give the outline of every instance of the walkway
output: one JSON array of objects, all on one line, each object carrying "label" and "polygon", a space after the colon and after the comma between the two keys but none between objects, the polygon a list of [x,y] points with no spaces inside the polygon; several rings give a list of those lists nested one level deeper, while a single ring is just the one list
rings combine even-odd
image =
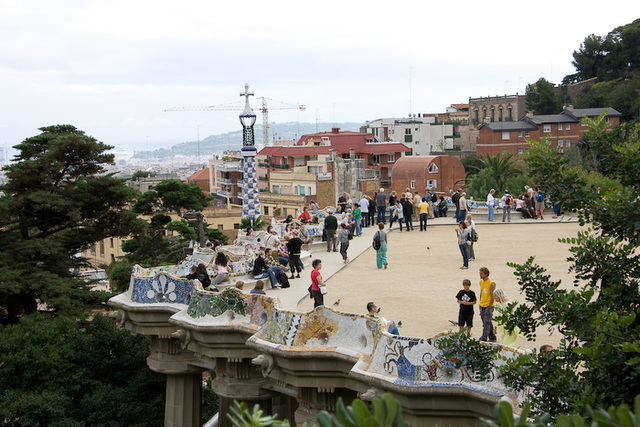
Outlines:
[{"label": "walkway", "polygon": [[[374,301],[382,308],[381,315],[402,322],[401,334],[426,338],[444,330],[455,329],[448,320],[457,320],[458,306],[455,297],[465,277],[471,280],[473,289],[478,295],[478,268],[484,266],[490,269],[492,278],[511,300],[523,301],[513,270],[506,262],[524,263],[530,256],[535,256],[537,263],[546,268],[554,280],[562,279],[564,286],[572,287],[573,278],[567,272],[569,265],[566,261],[569,245],[558,243],[557,238],[575,236],[580,227],[575,217],[566,216],[557,220],[545,215],[545,220],[521,220],[518,215],[512,215],[512,223],[488,222],[485,215],[476,222],[479,240],[475,245],[476,261],[471,262],[469,270],[459,270],[462,261],[455,235],[456,226],[452,217],[429,220],[428,232],[419,232],[415,225],[413,231],[400,233],[396,223],[389,237],[389,270],[378,270],[375,265],[375,253],[371,245],[375,227],[364,228],[362,237],[352,239],[348,252],[351,262],[344,264],[339,253],[327,253],[325,246],[317,245],[313,246],[313,257],[322,259],[323,265],[322,274],[329,291],[325,298],[325,304],[345,312],[364,313],[367,301]],[[277,296],[284,308],[303,311],[310,311],[314,307],[306,292],[310,282],[310,266],[303,270],[301,279],[292,279],[290,289],[266,291],[271,295]],[[547,337],[545,331],[538,331],[538,343],[530,343],[518,338],[518,345],[524,348],[545,343],[557,344],[558,336]],[[482,330],[477,307],[472,335],[478,339]]]}]

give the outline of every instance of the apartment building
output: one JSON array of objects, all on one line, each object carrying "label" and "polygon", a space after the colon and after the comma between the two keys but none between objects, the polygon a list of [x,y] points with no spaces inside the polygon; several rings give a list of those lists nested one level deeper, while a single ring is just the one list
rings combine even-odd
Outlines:
[{"label": "apartment building", "polygon": [[620,124],[621,113],[612,108],[597,108],[575,109],[571,106],[566,106],[560,114],[546,115],[526,115],[517,122],[491,122],[480,125],[478,129],[479,134],[476,146],[476,152],[478,156],[508,153],[518,155],[528,151],[528,139],[538,141],[545,137],[553,147],[558,147],[559,153],[564,153],[564,151],[580,141],[586,128],[582,123],[582,117],[595,119],[606,110],[605,121],[609,123],[612,129]]}]

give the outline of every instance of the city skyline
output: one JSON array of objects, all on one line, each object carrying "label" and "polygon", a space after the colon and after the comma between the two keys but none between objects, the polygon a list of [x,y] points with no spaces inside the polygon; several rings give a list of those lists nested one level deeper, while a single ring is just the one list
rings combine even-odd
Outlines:
[{"label": "city skyline", "polygon": [[640,11],[638,4],[623,5],[631,17],[623,18],[617,8],[604,8],[592,0],[579,5],[538,2],[534,7],[516,6],[504,1],[488,6],[463,0],[454,11],[441,4],[414,3],[398,9],[381,2],[327,2],[309,12],[293,2],[222,4],[190,0],[179,5],[166,1],[112,2],[106,3],[69,0],[54,3],[1,0],[0,29],[2,33],[0,78],[0,147],[10,147],[38,133],[38,127],[69,123],[119,150],[136,142],[150,150],[241,129],[237,111],[193,112],[164,112],[171,107],[243,105],[239,94],[247,82],[256,96],[250,99],[253,109],[260,107],[259,97],[267,97],[272,106],[306,104],[307,110],[270,110],[270,122],[364,122],[383,117],[405,117],[409,114],[443,112],[451,103],[466,103],[468,98],[523,93],[527,84],[543,77],[555,83],[574,71],[571,54],[589,34],[605,35],[616,27],[630,23]]}]

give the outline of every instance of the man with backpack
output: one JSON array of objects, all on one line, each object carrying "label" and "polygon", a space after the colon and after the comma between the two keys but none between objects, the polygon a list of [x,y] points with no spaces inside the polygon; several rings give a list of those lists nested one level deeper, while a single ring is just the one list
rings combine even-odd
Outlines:
[{"label": "man with backpack", "polygon": [[508,218],[508,222],[512,221],[511,220],[511,208],[513,205],[513,198],[510,194],[508,190],[505,190],[505,194],[502,198],[503,206],[503,211],[502,222],[505,222],[505,218]]},{"label": "man with backpack", "polygon": [[539,187],[535,187],[535,199],[536,201],[535,206],[537,215],[542,219],[543,219],[544,202],[544,196],[540,190],[539,191]]}]

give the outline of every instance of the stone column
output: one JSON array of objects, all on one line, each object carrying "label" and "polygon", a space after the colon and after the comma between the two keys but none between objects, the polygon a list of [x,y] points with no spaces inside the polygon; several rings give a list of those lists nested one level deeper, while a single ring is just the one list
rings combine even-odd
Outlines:
[{"label": "stone column", "polygon": [[323,409],[330,413],[335,414],[338,400],[341,396],[345,405],[349,405],[358,395],[355,391],[342,388],[336,389],[329,387],[306,387],[299,389],[298,400],[299,406],[295,413],[295,422],[300,425],[306,422],[309,425],[315,425],[317,422],[317,416]]},{"label": "stone column", "polygon": [[202,373],[193,373],[191,374],[167,374],[166,387],[165,412],[164,427],[174,427],[190,426],[194,427],[201,426],[202,378]]},{"label": "stone column", "polygon": [[230,407],[234,406],[234,401],[243,402],[246,408],[251,412],[255,404],[259,404],[264,414],[272,414],[272,399],[276,394],[264,388],[268,380],[262,377],[256,366],[251,364],[251,359],[247,358],[241,359],[223,359],[221,358],[216,360],[216,376],[212,381],[212,386],[219,399],[219,427],[233,426],[226,417]]},{"label": "stone column", "polygon": [[180,340],[164,334],[157,336],[151,336],[150,355],[147,359],[148,367],[156,372],[166,375],[165,415],[164,426],[186,426],[194,427],[201,426],[202,378],[202,369],[193,365],[199,361],[192,352],[181,347]]}]

